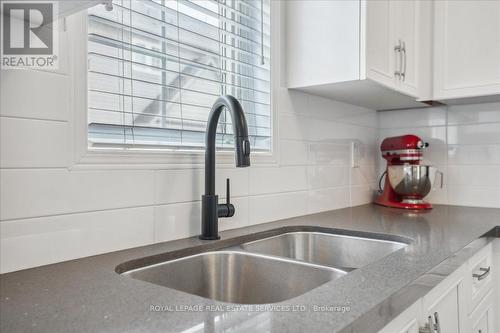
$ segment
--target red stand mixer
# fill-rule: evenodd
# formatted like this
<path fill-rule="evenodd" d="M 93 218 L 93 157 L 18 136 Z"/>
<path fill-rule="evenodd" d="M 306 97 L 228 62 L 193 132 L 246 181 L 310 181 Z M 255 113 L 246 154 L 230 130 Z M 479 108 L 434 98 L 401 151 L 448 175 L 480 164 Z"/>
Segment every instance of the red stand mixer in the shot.
<path fill-rule="evenodd" d="M 400 136 L 385 138 L 381 144 L 382 157 L 387 160 L 387 167 L 380 179 L 379 186 L 385 174 L 384 188 L 375 200 L 375 203 L 383 206 L 406 209 L 417 210 L 431 209 L 432 205 L 422 199 L 431 191 L 437 173 L 441 174 L 441 187 L 442 185 L 442 173 L 438 171 L 435 167 L 421 164 L 423 156 L 423 149 L 428 147 L 428 143 L 423 142 L 418 136 L 412 135 L 404 135 Z"/>

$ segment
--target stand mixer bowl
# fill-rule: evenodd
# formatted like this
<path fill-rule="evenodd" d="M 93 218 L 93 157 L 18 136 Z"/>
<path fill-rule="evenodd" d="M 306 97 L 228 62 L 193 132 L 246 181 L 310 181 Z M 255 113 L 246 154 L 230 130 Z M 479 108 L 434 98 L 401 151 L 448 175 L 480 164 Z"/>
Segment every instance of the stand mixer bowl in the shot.
<path fill-rule="evenodd" d="M 438 171 L 435 167 L 427 165 L 412 165 L 408 164 L 406 165 L 394 165 L 388 166 L 388 177 L 390 185 L 397 194 L 404 197 L 417 199 L 421 199 L 427 195 L 431 191 Z"/>

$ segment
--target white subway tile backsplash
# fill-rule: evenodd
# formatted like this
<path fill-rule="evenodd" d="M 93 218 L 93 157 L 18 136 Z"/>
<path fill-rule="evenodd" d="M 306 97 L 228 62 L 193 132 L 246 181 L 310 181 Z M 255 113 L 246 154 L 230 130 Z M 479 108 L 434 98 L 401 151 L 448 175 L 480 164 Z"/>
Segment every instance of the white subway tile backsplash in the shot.
<path fill-rule="evenodd" d="M 448 171 L 447 184 L 453 185 L 476 186 L 492 187 L 496 187 L 500 188 L 500 165 L 494 166 L 476 165 L 478 166 L 448 166 Z"/>
<path fill-rule="evenodd" d="M 348 119 L 352 119 L 369 114 L 376 118 L 376 112 L 373 110 L 341 102 L 318 96 L 310 95 L 309 98 L 309 109 L 302 113 L 309 117 L 322 119 L 331 121 L 335 121 L 349 123 L 356 123 L 356 121 L 347 121 Z"/>
<path fill-rule="evenodd" d="M 489 207 L 500 208 L 500 187 L 490 187 L 468 186 L 462 186 L 448 185 L 448 204 L 453 205 L 473 206 L 480 207 Z"/>
<path fill-rule="evenodd" d="M 490 123 L 482 124 L 466 125 L 448 126 L 448 144 L 500 144 L 500 122 L 498 123 Z"/>
<path fill-rule="evenodd" d="M 315 189 L 332 187 L 347 186 L 349 183 L 349 172 L 348 167 L 342 166 L 326 165 L 308 166 L 308 181 L 310 189 Z"/>
<path fill-rule="evenodd" d="M 68 120 L 70 113 L 70 80 L 68 76 L 54 73 L 41 71 L 12 69 L 13 70 L 1 69 L 0 82 L 0 115 L 5 116 L 54 120 Z"/>
<path fill-rule="evenodd" d="M 200 200 L 204 190 L 204 169 L 181 169 L 179 170 L 160 170 L 154 171 L 155 195 L 155 204 L 164 204 Z"/>
<path fill-rule="evenodd" d="M 449 125 L 469 124 L 482 123 L 490 123 L 495 122 L 500 123 L 500 103 L 480 103 L 482 104 L 466 105 L 455 105 L 449 107 L 448 120 Z"/>
<path fill-rule="evenodd" d="M 434 204 L 448 204 L 449 200 L 448 199 L 448 187 L 445 185 L 443 185 L 443 188 L 438 187 L 434 187 L 430 192 L 425 198 L 425 200 Z"/>
<path fill-rule="evenodd" d="M 154 180 L 152 171 L 142 170 L 133 171 L 125 170 L 91 171 L 70 171 L 66 169 L 1 169 L 0 174 L 0 220 L 6 220 L 60 214 L 139 206 L 152 205 L 154 201 Z"/>
<path fill-rule="evenodd" d="M 339 118 L 357 113 L 364 109 L 353 105 L 341 103 L 343 102 L 333 101 L 324 97 L 310 95 L 308 99 L 309 99 L 310 110 L 312 110 L 310 114 L 306 112 L 302 112 L 302 114 L 310 115 L 310 117 L 328 120 L 335 120 Z"/>
<path fill-rule="evenodd" d="M 160 170 L 154 171 L 155 175 L 155 204 L 166 204 L 179 202 L 196 201 L 200 201 L 205 189 L 204 186 L 204 169 L 174 169 L 170 170 Z M 248 168 L 218 168 L 216 171 L 216 194 L 218 194 L 220 199 L 225 198 L 226 188 L 226 179 L 230 177 L 231 187 L 231 196 L 235 197 L 248 195 Z"/>
<path fill-rule="evenodd" d="M 269 193 L 288 192 L 304 190 L 308 189 L 307 180 L 307 167 L 303 166 L 285 166 L 283 167 L 257 167 L 248 169 L 250 173 L 249 184 L 249 191 L 250 195 L 264 194 Z"/>
<path fill-rule="evenodd" d="M 447 164 L 448 156 L 448 150 L 447 152 L 448 146 L 445 144 L 432 144 L 424 150 L 424 160 L 423 158 L 424 163 L 434 165 L 445 165 Z"/>
<path fill-rule="evenodd" d="M 408 127 L 412 125 L 408 122 L 407 127 L 401 128 L 379 129 L 379 139 L 380 143 L 385 137 L 390 137 L 402 135 L 409 134 L 417 135 L 432 146 L 440 144 L 446 144 L 447 136 L 446 137 L 447 130 L 447 126 L 421 127 Z"/>
<path fill-rule="evenodd" d="M 231 192 L 231 196 L 234 197 L 249 196 L 249 182 L 250 168 L 235 168 L 220 168 L 216 170 L 216 192 L 219 196 L 219 198 L 226 198 L 226 179 L 229 178 L 230 180 Z"/>
<path fill-rule="evenodd" d="M 377 139 L 377 129 L 373 127 L 358 126 L 341 122 L 337 120 L 332 121 L 323 119 L 312 118 L 300 115 L 284 114 L 280 118 L 280 135 L 282 139 L 297 140 L 303 140 L 319 142 L 325 142 L 341 144 L 346 144 L 355 141 L 370 145 Z"/>
<path fill-rule="evenodd" d="M 377 159 L 380 151 L 378 145 L 374 144 L 370 145 L 360 144 L 358 145 L 359 149 L 359 165 L 363 166 L 364 165 L 371 165 L 376 164 Z M 351 153 L 350 151 L 349 154 Z"/>
<path fill-rule="evenodd" d="M 348 124 L 341 123 L 336 121 L 328 121 L 317 119 L 308 119 L 305 125 L 307 133 L 307 137 L 312 141 L 317 141 L 324 142 L 324 141 L 336 143 L 347 144 L 354 141 L 366 144 L 373 144 L 377 137 L 377 128 L 364 127 Z"/>
<path fill-rule="evenodd" d="M 0 117 L 0 168 L 30 167 L 63 167 L 68 165 L 68 156 L 69 152 L 68 141 L 68 124 L 65 122 L 27 119 L 21 118 Z"/>
<path fill-rule="evenodd" d="M 317 213 L 322 211 L 326 211 L 336 209 L 344 208 L 349 206 L 349 190 L 350 192 L 348 185 L 343 187 L 327 188 L 316 189 L 308 191 L 308 212 L 312 214 L 313 213 Z"/>
<path fill-rule="evenodd" d="M 308 121 L 307 117 L 300 116 L 293 114 L 282 113 L 279 117 L 279 135 L 280 139 L 297 140 L 304 140 L 304 141 L 308 139 L 308 130 L 307 125 Z"/>
<path fill-rule="evenodd" d="M 337 121 L 343 123 L 355 125 L 365 127 L 375 128 L 378 129 L 378 118 L 377 113 L 371 110 L 368 110 L 370 111 L 361 114 L 357 114 L 353 113 L 338 119 Z"/>
<path fill-rule="evenodd" d="M 375 165 L 363 165 L 357 168 L 351 168 L 350 175 L 351 179 L 350 180 L 350 185 L 363 185 L 372 184 L 378 181 L 378 174 L 377 169 Z"/>
<path fill-rule="evenodd" d="M 222 231 L 232 229 L 240 228 L 249 225 L 249 197 L 242 197 L 238 198 L 235 198 L 231 200 L 236 207 L 234 216 L 229 218 L 223 218 L 219 220 L 219 230 Z"/>
<path fill-rule="evenodd" d="M 371 185 L 367 185 L 351 186 L 350 206 L 356 206 L 366 204 L 372 202 L 374 198 L 375 192 L 375 184 L 369 184 Z"/>
<path fill-rule="evenodd" d="M 481 145 L 475 144 L 477 145 L 448 145 L 448 163 L 451 165 L 500 165 L 500 144 L 489 144 Z M 500 129 L 499 132 L 500 135 Z"/>
<path fill-rule="evenodd" d="M 287 88 L 278 88 L 278 93 L 280 113 L 295 113 L 297 114 L 306 113 L 310 110 L 309 97 L 310 95 L 299 91 L 286 89 Z"/>
<path fill-rule="evenodd" d="M 427 108 L 403 110 L 399 110 L 379 112 L 379 127 L 382 129 L 396 129 L 412 127 L 446 126 L 446 107 L 436 107 L 434 108 Z"/>
<path fill-rule="evenodd" d="M 253 196 L 249 197 L 249 224 L 256 224 L 278 220 L 307 214 L 308 210 L 308 191 L 301 191 L 299 192 L 293 192 L 265 195 Z"/>
<path fill-rule="evenodd" d="M 345 166 L 350 165 L 351 159 L 351 145 L 346 143 L 342 144 L 335 143 L 329 142 L 315 142 L 310 144 L 310 151 L 309 158 L 311 164 L 322 164 L 343 165 Z"/>
<path fill-rule="evenodd" d="M 201 202 L 188 202 L 184 203 L 158 206 L 154 207 L 154 232 L 155 242 L 162 242 L 177 239 L 190 237 L 200 233 L 201 219 Z"/>
<path fill-rule="evenodd" d="M 352 124 L 353 123 L 360 124 L 365 122 L 367 119 L 362 117 L 371 114 L 376 123 L 376 112 L 373 110 L 345 103 L 318 96 L 312 95 L 297 91 L 285 89 L 280 89 L 280 109 L 286 113 L 291 113 L 304 116 L 308 118 L 312 118 L 343 122 Z M 360 115 L 362 120 L 346 120 L 350 118 L 356 119 Z"/>
<path fill-rule="evenodd" d="M 304 141 L 288 140 L 281 140 L 279 149 L 280 165 L 286 166 L 289 165 L 305 165 L 309 164 L 309 146 L 308 142 Z"/>
<path fill-rule="evenodd" d="M 153 207 L 143 207 L 126 209 L 102 211 L 87 213 L 71 214 L 11 221 L 1 221 L 0 226 L 0 274 L 21 269 L 83 257 L 122 249 L 154 243 L 153 212 Z"/>

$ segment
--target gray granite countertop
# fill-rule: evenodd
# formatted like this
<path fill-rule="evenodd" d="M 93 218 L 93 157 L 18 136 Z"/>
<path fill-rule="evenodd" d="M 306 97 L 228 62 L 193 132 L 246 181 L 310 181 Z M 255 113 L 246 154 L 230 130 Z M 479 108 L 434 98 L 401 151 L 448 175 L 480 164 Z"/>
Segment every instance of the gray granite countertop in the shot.
<path fill-rule="evenodd" d="M 14 332 L 150 332 L 269 332 L 375 332 L 402 310 L 421 297 L 425 290 L 419 289 L 418 281 L 445 260 L 460 261 L 466 248 L 480 247 L 488 238 L 479 238 L 500 224 L 500 209 L 450 206 L 436 206 L 433 210 L 420 213 L 384 208 L 372 205 L 360 206 L 299 217 L 222 232 L 220 241 L 201 241 L 195 237 L 116 252 L 0 275 L 0 329 L 1 333 Z M 163 287 L 122 276 L 114 272 L 118 265 L 131 260 L 152 256 L 157 259 L 166 253 L 193 247 L 199 252 L 221 247 L 233 238 L 286 226 L 317 226 L 401 236 L 414 240 L 409 246 L 336 280 L 331 281 L 298 297 L 276 304 L 270 308 L 242 309 Z M 333 306 L 343 306 L 344 312 Z"/>

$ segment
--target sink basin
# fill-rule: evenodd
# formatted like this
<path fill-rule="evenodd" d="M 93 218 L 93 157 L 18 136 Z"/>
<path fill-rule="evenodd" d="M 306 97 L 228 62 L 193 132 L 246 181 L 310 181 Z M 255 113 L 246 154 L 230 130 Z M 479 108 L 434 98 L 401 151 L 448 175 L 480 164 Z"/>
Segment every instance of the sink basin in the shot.
<path fill-rule="evenodd" d="M 370 238 L 356 237 L 343 235 L 318 232 L 291 232 L 242 244 L 241 248 L 247 251 L 262 254 L 289 258 L 315 264 L 338 268 L 346 271 L 350 271 L 359 268 L 384 257 L 391 253 L 407 246 L 407 244 L 400 242 Z"/>
<path fill-rule="evenodd" d="M 329 281 L 348 274 L 344 271 L 301 262 L 297 262 L 284 258 L 276 258 L 255 254 L 235 251 L 223 250 L 218 251 L 202 253 L 124 272 L 122 275 L 207 298 L 219 301 L 244 304 L 258 304 L 280 302 L 300 295 Z"/>

